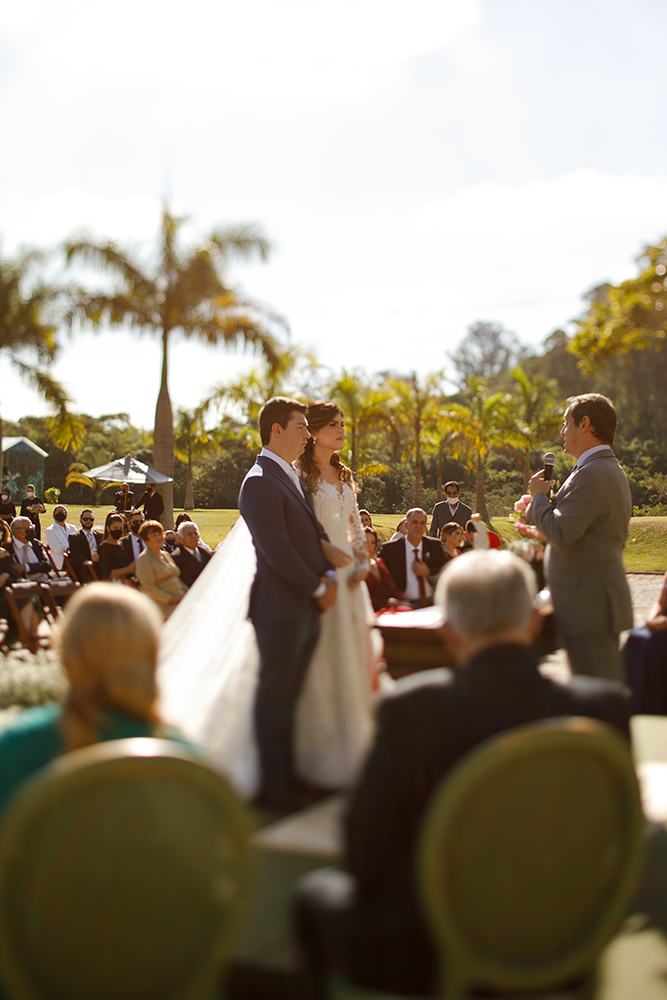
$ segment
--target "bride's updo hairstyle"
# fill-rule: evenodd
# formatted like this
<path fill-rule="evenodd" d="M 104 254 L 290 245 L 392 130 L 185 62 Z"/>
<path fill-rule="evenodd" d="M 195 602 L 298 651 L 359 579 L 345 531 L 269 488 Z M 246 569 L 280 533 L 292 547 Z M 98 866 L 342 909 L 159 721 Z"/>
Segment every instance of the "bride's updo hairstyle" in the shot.
<path fill-rule="evenodd" d="M 318 430 L 325 426 L 336 416 L 343 416 L 342 409 L 335 404 L 319 400 L 309 404 L 306 413 L 310 433 L 316 437 Z M 321 478 L 320 471 L 314 459 L 314 441 L 312 435 L 307 442 L 299 463 L 306 483 L 313 486 L 317 485 Z M 354 486 L 352 472 L 342 462 L 338 452 L 333 452 L 329 463 L 338 471 L 338 477 L 341 482 L 345 482 Z"/>

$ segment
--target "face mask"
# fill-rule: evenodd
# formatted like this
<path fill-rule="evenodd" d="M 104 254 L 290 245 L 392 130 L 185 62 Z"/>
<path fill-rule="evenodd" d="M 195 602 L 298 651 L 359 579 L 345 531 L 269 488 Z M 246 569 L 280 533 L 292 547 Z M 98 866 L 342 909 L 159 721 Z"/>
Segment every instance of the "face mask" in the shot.
<path fill-rule="evenodd" d="M 25 533 L 27 542 L 28 541 L 32 541 L 35 537 L 35 533 L 34 529 L 30 528 L 31 529 L 26 529 Z"/>
<path fill-rule="evenodd" d="M 29 489 L 26 494 L 28 498 L 34 497 L 35 495 L 34 491 L 30 491 Z"/>
<path fill-rule="evenodd" d="M 65 522 L 66 518 L 66 514 L 63 512 L 59 512 L 55 514 L 54 515 L 54 519 L 59 522 Z"/>
<path fill-rule="evenodd" d="M 122 535 L 122 529 L 120 528 L 109 529 L 109 534 L 112 538 L 116 539 L 120 539 Z"/>
<path fill-rule="evenodd" d="M 8 494 L 2 494 L 1 497 L 4 502 L 5 502 L 9 499 Z"/>

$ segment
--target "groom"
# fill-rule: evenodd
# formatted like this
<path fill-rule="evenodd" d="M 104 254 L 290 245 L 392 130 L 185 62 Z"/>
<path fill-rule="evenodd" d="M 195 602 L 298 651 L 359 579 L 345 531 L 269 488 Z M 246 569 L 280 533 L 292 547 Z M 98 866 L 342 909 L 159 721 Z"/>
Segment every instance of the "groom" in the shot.
<path fill-rule="evenodd" d="M 280 809 L 300 808 L 304 803 L 304 789 L 296 775 L 293 752 L 295 707 L 320 632 L 319 614 L 335 604 L 337 587 L 334 570 L 325 558 L 320 541 L 329 539 L 316 517 L 304 485 L 292 464 L 300 457 L 310 436 L 305 415 L 307 406 L 291 399 L 276 396 L 264 405 L 258 418 L 263 449 L 242 484 L 238 507 L 251 533 L 257 556 L 257 571 L 250 595 L 249 615 L 255 629 L 260 656 L 260 671 L 254 713 L 262 779 L 260 798 L 263 804 Z"/>

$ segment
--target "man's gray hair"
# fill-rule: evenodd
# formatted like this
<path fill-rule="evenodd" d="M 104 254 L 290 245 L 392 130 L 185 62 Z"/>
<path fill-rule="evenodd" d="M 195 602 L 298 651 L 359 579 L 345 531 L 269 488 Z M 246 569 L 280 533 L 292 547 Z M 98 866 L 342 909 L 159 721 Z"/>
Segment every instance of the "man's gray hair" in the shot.
<path fill-rule="evenodd" d="M 415 508 L 417 507 L 409 509 L 406 515 L 406 521 L 411 520 L 413 515 L 417 513 L 424 514 L 425 518 L 427 516 L 425 511 L 421 508 Z"/>
<path fill-rule="evenodd" d="M 21 529 L 28 530 L 29 528 L 34 526 L 30 518 L 23 516 L 18 516 L 11 521 L 10 528 L 12 535 L 15 535 L 16 531 L 15 529 Z"/>
<path fill-rule="evenodd" d="M 451 628 L 466 642 L 474 642 L 485 637 L 490 639 L 508 632 L 523 632 L 530 626 L 532 615 L 532 603 L 537 591 L 535 575 L 525 561 L 509 552 L 480 551 L 466 553 L 450 562 L 441 576 L 436 589 L 435 602 L 442 609 Z"/>
<path fill-rule="evenodd" d="M 179 537 L 182 537 L 184 533 L 183 529 L 193 526 L 199 530 L 198 526 L 195 522 L 191 521 L 182 521 L 176 530 Z"/>

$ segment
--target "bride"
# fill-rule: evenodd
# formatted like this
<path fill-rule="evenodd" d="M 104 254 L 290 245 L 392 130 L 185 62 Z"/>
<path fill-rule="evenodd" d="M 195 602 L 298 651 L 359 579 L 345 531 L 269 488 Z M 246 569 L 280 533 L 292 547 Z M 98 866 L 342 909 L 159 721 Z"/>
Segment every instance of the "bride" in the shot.
<path fill-rule="evenodd" d="M 334 545 L 348 555 L 347 565 L 338 569 L 339 581 L 337 603 L 322 616 L 320 636 L 298 706 L 295 736 L 297 766 L 303 777 L 324 787 L 339 788 L 352 782 L 372 734 L 373 665 L 379 658 L 380 649 L 373 647 L 364 616 L 372 611 L 363 579 L 368 567 L 352 476 L 339 459 L 338 450 L 345 440 L 342 412 L 333 404 L 315 403 L 309 408 L 308 421 L 315 439 L 303 455 L 301 471 L 319 518 Z M 246 524 L 240 517 L 225 541 L 164 626 L 159 672 L 161 711 L 193 741 L 203 746 L 226 773 L 241 794 L 252 796 L 259 786 L 259 769 L 251 716 L 260 661 L 253 628 L 247 617 L 249 594 L 256 567 L 254 547 Z"/>

